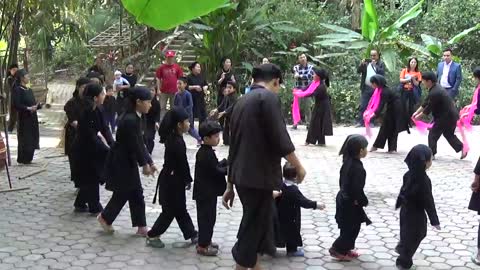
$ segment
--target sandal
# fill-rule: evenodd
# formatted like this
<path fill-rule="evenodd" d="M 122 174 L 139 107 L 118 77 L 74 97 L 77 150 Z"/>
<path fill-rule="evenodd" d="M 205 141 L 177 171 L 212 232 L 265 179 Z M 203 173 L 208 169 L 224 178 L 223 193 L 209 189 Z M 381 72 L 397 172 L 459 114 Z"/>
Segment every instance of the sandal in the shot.
<path fill-rule="evenodd" d="M 334 258 L 340 261 L 352 261 L 353 259 L 353 258 L 347 255 L 343 255 L 339 253 L 332 248 L 330 248 L 329 251 L 330 255 Z"/>
<path fill-rule="evenodd" d="M 165 244 L 163 243 L 159 237 L 149 238 L 147 235 L 146 240 L 146 244 L 149 246 L 156 248 L 164 248 L 165 246 Z"/>
<path fill-rule="evenodd" d="M 196 249 L 197 253 L 198 254 L 204 256 L 216 256 L 218 253 L 218 249 L 215 248 L 211 245 L 205 248 L 197 245 Z"/>

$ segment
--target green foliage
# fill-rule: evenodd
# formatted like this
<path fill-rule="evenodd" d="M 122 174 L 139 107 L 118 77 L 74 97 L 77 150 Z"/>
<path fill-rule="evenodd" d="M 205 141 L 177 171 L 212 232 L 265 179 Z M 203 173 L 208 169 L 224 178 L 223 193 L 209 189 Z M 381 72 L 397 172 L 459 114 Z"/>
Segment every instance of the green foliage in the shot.
<path fill-rule="evenodd" d="M 54 70 L 63 69 L 70 69 L 73 74 L 83 73 L 86 67 L 91 64 L 92 60 L 94 57 L 93 53 L 86 47 L 83 44 L 74 42 L 67 42 L 59 44 L 56 48 L 55 53 L 51 62 L 51 66 Z"/>

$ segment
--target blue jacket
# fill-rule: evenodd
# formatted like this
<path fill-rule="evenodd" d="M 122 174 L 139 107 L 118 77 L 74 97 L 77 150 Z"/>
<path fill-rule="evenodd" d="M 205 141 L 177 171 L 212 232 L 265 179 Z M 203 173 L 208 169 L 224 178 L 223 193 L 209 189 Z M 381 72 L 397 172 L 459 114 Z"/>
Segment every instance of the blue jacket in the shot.
<path fill-rule="evenodd" d="M 188 91 L 184 90 L 183 92 L 178 91 L 175 95 L 174 100 L 174 106 L 178 106 L 184 108 L 191 118 L 193 115 L 193 102 L 191 93 Z"/>
<path fill-rule="evenodd" d="M 449 83 L 452 87 L 453 91 L 458 92 L 462 79 L 462 72 L 460 63 L 452 62 L 451 65 L 448 76 L 448 81 Z M 444 66 L 446 62 L 440 62 L 438 65 L 437 72 L 437 76 L 438 84 L 440 84 Z"/>

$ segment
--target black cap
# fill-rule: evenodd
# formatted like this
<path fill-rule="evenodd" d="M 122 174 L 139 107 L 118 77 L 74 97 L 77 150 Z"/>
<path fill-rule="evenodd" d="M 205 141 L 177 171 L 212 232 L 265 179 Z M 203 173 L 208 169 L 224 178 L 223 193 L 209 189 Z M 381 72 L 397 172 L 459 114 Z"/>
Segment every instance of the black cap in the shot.
<path fill-rule="evenodd" d="M 218 122 L 214 121 L 204 121 L 199 127 L 199 134 L 201 138 L 205 138 L 204 137 L 213 135 L 222 131 L 222 128 Z"/>
<path fill-rule="evenodd" d="M 99 95 L 103 90 L 103 87 L 100 85 L 96 83 L 90 83 L 85 86 L 84 94 L 82 94 L 86 97 L 95 97 Z"/>
<path fill-rule="evenodd" d="M 141 86 L 137 86 L 132 88 L 128 91 L 128 95 L 130 98 L 130 96 L 135 100 L 142 100 L 140 101 L 152 100 L 152 95 L 150 89 L 146 88 L 148 87 Z"/>
<path fill-rule="evenodd" d="M 280 79 L 280 84 L 283 83 L 282 73 L 280 68 L 277 65 L 269 63 L 270 64 L 264 64 L 254 67 L 252 71 L 252 78 L 257 82 L 268 82 L 274 79 Z"/>

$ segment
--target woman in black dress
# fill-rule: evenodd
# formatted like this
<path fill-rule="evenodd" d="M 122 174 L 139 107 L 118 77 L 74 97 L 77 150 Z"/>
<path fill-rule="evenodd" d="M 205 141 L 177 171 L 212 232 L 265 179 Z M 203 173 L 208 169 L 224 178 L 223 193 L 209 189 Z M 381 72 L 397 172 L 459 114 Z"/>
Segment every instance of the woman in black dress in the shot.
<path fill-rule="evenodd" d="M 28 73 L 23 69 L 17 72 L 19 84 L 16 88 L 14 98 L 15 109 L 18 113 L 18 120 L 17 133 L 18 147 L 17 162 L 21 164 L 30 164 L 33 159 L 35 149 L 39 149 L 39 128 L 37 110 L 41 108 L 41 104 L 36 101 L 32 89 L 28 88 L 27 85 L 30 81 Z"/>
<path fill-rule="evenodd" d="M 126 66 L 125 71 L 126 72 L 122 74 L 122 77 L 126 79 L 129 83 L 131 88 L 135 87 L 135 86 L 137 82 L 137 76 L 134 72 L 134 67 L 132 63 L 128 63 Z"/>
<path fill-rule="evenodd" d="M 306 145 L 312 144 L 314 145 L 318 143 L 321 146 L 325 146 L 325 136 L 332 136 L 333 132 L 331 114 L 331 108 L 330 97 L 326 88 L 330 86 L 330 81 L 329 77 L 328 72 L 322 69 L 314 68 L 314 80 L 322 82 L 320 84 L 312 95 L 315 99 L 315 104 L 312 113 L 311 121 L 309 127 L 306 141 Z"/>
<path fill-rule="evenodd" d="M 370 80 L 374 89 L 378 88 L 382 89 L 380 104 L 375 112 L 375 116 L 380 115 L 384 107 L 387 107 L 383 117 L 382 124 L 376 139 L 370 151 L 375 152 L 378 148 L 383 149 L 388 140 L 388 152 L 390 153 L 397 152 L 397 143 L 398 133 L 406 130 L 409 134 L 408 119 L 400 98 L 397 94 L 388 87 L 385 78 L 381 75 L 373 75 Z"/>
<path fill-rule="evenodd" d="M 193 62 L 189 67 L 191 73 L 187 77 L 188 89 L 192 95 L 193 103 L 193 117 L 198 119 L 200 124 L 204 122 L 207 117 L 205 99 L 205 93 L 208 89 L 208 85 L 204 77 L 201 73 L 201 65 L 197 62 Z"/>
<path fill-rule="evenodd" d="M 82 77 L 77 80 L 75 90 L 71 99 L 67 101 L 64 107 L 64 112 L 65 110 L 67 118 L 67 122 L 65 125 L 65 140 L 64 149 L 65 155 L 67 155 L 69 160 L 71 175 L 71 180 L 75 182 L 74 180 L 75 176 L 74 177 L 72 165 L 74 166 L 71 155 L 71 148 L 77 132 L 78 122 L 82 115 L 84 107 L 83 96 L 85 86 L 90 82 L 90 78 Z"/>
<path fill-rule="evenodd" d="M 222 103 L 224 96 L 224 89 L 226 88 L 227 82 L 231 81 L 235 83 L 236 81 L 235 77 L 232 70 L 232 62 L 230 58 L 223 58 L 222 61 L 222 70 L 217 73 L 217 105 L 218 106 Z"/>
<path fill-rule="evenodd" d="M 100 203 L 99 190 L 99 184 L 104 183 L 103 172 L 105 160 L 113 140 L 110 130 L 99 107 L 102 105 L 106 95 L 103 87 L 95 83 L 90 83 L 85 87 L 84 96 L 85 107 L 82 115 L 78 122 L 77 134 L 73 143 L 71 150 L 71 154 L 74 165 L 75 184 L 80 188 L 74 203 L 75 211 L 80 212 L 84 212 L 88 211 L 94 215 L 100 212 L 104 209 Z"/>

